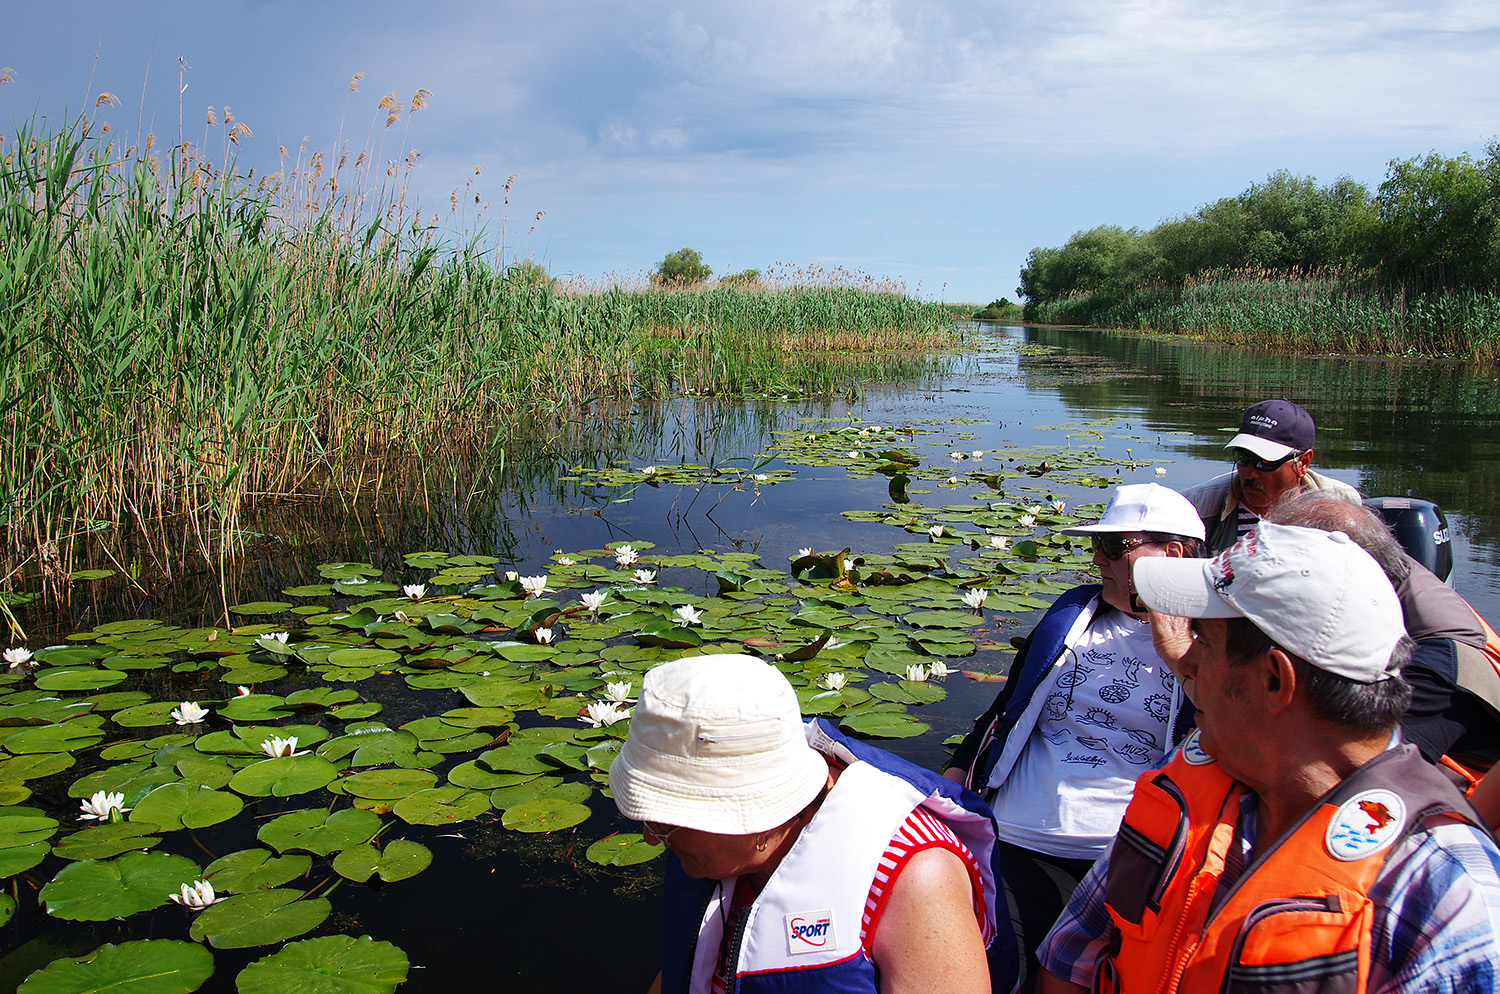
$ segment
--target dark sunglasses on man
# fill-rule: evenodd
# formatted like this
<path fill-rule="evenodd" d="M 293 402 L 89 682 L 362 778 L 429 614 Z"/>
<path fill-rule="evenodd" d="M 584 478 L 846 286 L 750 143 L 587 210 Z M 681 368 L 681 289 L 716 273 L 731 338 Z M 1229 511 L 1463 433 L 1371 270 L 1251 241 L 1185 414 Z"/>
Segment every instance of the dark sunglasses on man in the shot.
<path fill-rule="evenodd" d="M 1104 533 L 1091 536 L 1093 552 L 1101 554 L 1109 561 L 1118 561 L 1126 554 L 1136 548 L 1154 543 L 1149 539 L 1129 539 L 1117 534 Z"/>
<path fill-rule="evenodd" d="M 1231 459 L 1236 465 L 1250 468 L 1263 472 L 1273 472 L 1289 461 L 1302 454 L 1296 451 L 1289 453 L 1281 458 L 1273 461 L 1263 459 L 1254 453 L 1244 449 L 1235 448 L 1230 451 Z"/>

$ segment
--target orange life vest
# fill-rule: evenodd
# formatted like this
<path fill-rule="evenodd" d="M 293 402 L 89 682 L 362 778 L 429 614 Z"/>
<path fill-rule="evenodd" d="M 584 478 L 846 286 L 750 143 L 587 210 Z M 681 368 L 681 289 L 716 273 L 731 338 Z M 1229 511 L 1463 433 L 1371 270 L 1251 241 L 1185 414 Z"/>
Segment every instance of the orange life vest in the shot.
<path fill-rule="evenodd" d="M 1452 813 L 1471 822 L 1475 817 L 1449 781 L 1408 744 L 1382 754 L 1360 768 L 1317 803 L 1302 820 L 1221 891 L 1219 884 L 1240 817 L 1243 788 L 1201 750 L 1195 733 L 1168 765 L 1142 775 L 1111 853 L 1105 898 L 1112 923 L 1108 946 L 1094 978 L 1094 991 L 1116 994 L 1188 991 L 1330 990 L 1364 992 L 1370 972 L 1370 933 L 1375 911 L 1367 895 L 1392 846 L 1431 813 Z"/>
<path fill-rule="evenodd" d="M 1471 795 L 1478 782 L 1487 771 L 1487 767 L 1470 765 L 1450 755 L 1444 755 L 1437 761 L 1452 772 L 1455 780 L 1466 796 Z M 1469 605 L 1469 607 L 1485 636 L 1485 644 L 1481 647 L 1476 647 L 1488 660 L 1495 670 L 1500 675 L 1500 637 L 1481 615 Z M 1483 693 L 1476 695 L 1500 711 L 1500 704 Z M 1473 688 L 1465 688 L 1473 692 Z"/>

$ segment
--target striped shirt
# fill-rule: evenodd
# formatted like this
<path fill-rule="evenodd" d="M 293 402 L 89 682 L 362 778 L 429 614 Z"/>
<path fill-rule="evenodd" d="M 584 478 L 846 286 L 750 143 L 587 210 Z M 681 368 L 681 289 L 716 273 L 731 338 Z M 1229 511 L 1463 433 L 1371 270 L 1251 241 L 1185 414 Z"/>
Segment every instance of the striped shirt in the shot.
<path fill-rule="evenodd" d="M 1368 994 L 1426 994 L 1430 992 L 1493 991 L 1500 987 L 1500 852 L 1491 836 L 1468 824 L 1439 820 L 1428 832 L 1412 835 L 1394 847 L 1368 893 L 1374 909 Z M 1109 927 L 1104 885 L 1110 856 L 1107 852 L 1085 876 L 1038 952 L 1041 965 L 1058 978 L 1089 987 Z M 1237 847 L 1232 850 L 1219 886 L 1231 885 L 1248 864 L 1255 836 L 1255 796 L 1247 790 L 1242 796 Z"/>

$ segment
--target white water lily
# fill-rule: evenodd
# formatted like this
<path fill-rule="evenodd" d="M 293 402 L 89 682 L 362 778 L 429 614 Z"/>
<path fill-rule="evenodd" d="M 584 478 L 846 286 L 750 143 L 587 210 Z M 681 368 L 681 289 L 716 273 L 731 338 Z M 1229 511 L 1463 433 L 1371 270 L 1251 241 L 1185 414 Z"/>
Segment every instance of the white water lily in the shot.
<path fill-rule="evenodd" d="M 425 584 L 409 584 L 402 587 L 403 595 L 413 601 L 419 601 L 425 596 L 427 588 Z"/>
<path fill-rule="evenodd" d="M 769 480 L 768 474 L 758 473 L 753 475 L 754 482 L 763 483 Z"/>
<path fill-rule="evenodd" d="M 617 565 L 621 567 L 625 567 L 633 565 L 639 561 L 639 553 L 630 545 L 627 544 L 616 547 L 614 551 L 614 557 Z"/>
<path fill-rule="evenodd" d="M 29 667 L 34 655 L 31 651 L 23 647 L 7 648 L 0 657 L 5 663 L 9 664 L 9 668 L 13 670 Z"/>
<path fill-rule="evenodd" d="M 200 723 L 209 713 L 208 709 L 204 708 L 195 702 L 184 701 L 176 708 L 172 709 L 170 715 L 178 725 L 186 725 Z"/>
<path fill-rule="evenodd" d="M 1167 471 L 1165 467 L 1155 467 L 1155 475 L 1158 477 L 1163 477 L 1167 475 Z"/>
<path fill-rule="evenodd" d="M 644 475 L 649 476 L 655 475 L 657 471 L 657 467 L 654 465 L 643 467 L 642 472 Z"/>
<path fill-rule="evenodd" d="M 124 796 L 123 792 L 114 792 L 98 791 L 88 798 L 82 800 L 80 819 L 108 821 L 112 820 L 114 811 L 123 815 L 128 809 L 123 807 Z"/>
<path fill-rule="evenodd" d="M 978 609 L 982 608 L 985 601 L 989 595 L 989 590 L 982 588 L 975 588 L 965 592 L 962 596 L 963 603 L 969 608 Z"/>
<path fill-rule="evenodd" d="M 510 582 L 516 582 L 519 578 L 519 574 L 515 571 L 506 571 L 504 574 L 505 581 Z"/>
<path fill-rule="evenodd" d="M 842 672 L 830 672 L 822 677 L 819 681 L 819 686 L 827 690 L 836 691 L 843 689 L 847 683 L 847 675 Z"/>
<path fill-rule="evenodd" d="M 630 696 L 631 686 L 630 681 L 606 682 L 605 693 L 606 701 L 618 704 L 623 704 L 635 700 Z"/>
<path fill-rule="evenodd" d="M 1060 499 L 1055 501 L 1050 505 L 1054 512 L 1061 514 L 1065 513 L 1067 506 L 1065 502 Z"/>
<path fill-rule="evenodd" d="M 947 480 L 948 485 L 957 485 L 960 481 L 958 477 L 954 476 L 950 476 Z"/>
<path fill-rule="evenodd" d="M 275 633 L 263 633 L 258 637 L 258 641 L 262 640 L 277 643 L 284 645 L 288 642 L 289 637 L 289 633 L 285 632 L 277 632 Z"/>
<path fill-rule="evenodd" d="M 700 611 L 689 605 L 677 607 L 674 613 L 679 621 L 685 625 L 694 625 L 700 623 L 702 616 Z"/>
<path fill-rule="evenodd" d="M 974 450 L 971 454 L 974 459 L 978 460 L 983 458 L 985 454 L 984 450 Z"/>
<path fill-rule="evenodd" d="M 221 897 L 216 897 L 211 883 L 206 880 L 196 880 L 191 884 L 185 883 L 181 885 L 180 894 L 168 894 L 171 900 L 190 909 L 202 909 L 226 899 Z"/>
<path fill-rule="evenodd" d="M 576 565 L 576 560 L 567 556 L 559 556 L 554 560 L 560 566 L 572 566 Z"/>
<path fill-rule="evenodd" d="M 942 537 L 946 532 L 945 526 L 941 524 L 932 525 L 928 530 L 928 534 L 934 539 Z"/>
<path fill-rule="evenodd" d="M 798 549 L 798 557 L 801 558 L 811 556 L 815 553 L 812 547 L 806 547 Z"/>
<path fill-rule="evenodd" d="M 237 693 L 237 696 L 249 696 L 253 693 L 250 687 L 242 685 L 237 685 L 236 689 Z"/>
<path fill-rule="evenodd" d="M 990 536 L 989 547 L 994 550 L 1004 550 L 1009 545 L 1009 540 L 1006 536 L 994 535 Z"/>
<path fill-rule="evenodd" d="M 547 645 L 551 644 L 554 638 L 554 631 L 548 627 L 538 627 L 534 632 L 538 644 Z"/>
<path fill-rule="evenodd" d="M 581 601 L 585 607 L 589 610 L 592 615 L 597 616 L 607 597 L 607 591 L 596 590 L 590 593 L 585 593 L 580 596 Z"/>
<path fill-rule="evenodd" d="M 860 451 L 856 450 L 850 450 L 847 454 L 850 459 L 858 459 L 861 455 Z"/>
<path fill-rule="evenodd" d="M 1040 504 L 1033 504 L 1035 505 L 1030 505 L 1025 508 L 1026 512 L 1032 514 L 1039 514 L 1043 509 Z"/>
<path fill-rule="evenodd" d="M 298 740 L 296 736 L 291 736 L 284 738 L 274 736 L 261 742 L 261 749 L 266 755 L 272 758 L 296 757 L 309 754 L 307 750 L 297 751 Z"/>
<path fill-rule="evenodd" d="M 832 650 L 850 645 L 848 641 L 841 640 L 834 636 L 830 635 L 824 645 L 824 650 Z"/>
<path fill-rule="evenodd" d="M 806 437 L 806 441 L 811 442 L 817 439 L 817 434 L 808 434 Z"/>
<path fill-rule="evenodd" d="M 958 451 L 950 452 L 950 458 L 953 462 L 958 463 L 962 461 L 966 458 L 964 453 Z"/>
<path fill-rule="evenodd" d="M 634 571 L 634 578 L 637 583 L 648 585 L 656 583 L 657 575 L 656 571 L 648 569 L 638 569 Z"/>
<path fill-rule="evenodd" d="M 845 558 L 843 561 L 843 565 L 845 572 L 853 571 L 856 568 L 856 564 L 854 560 Z"/>
<path fill-rule="evenodd" d="M 1034 515 L 1030 514 L 1025 514 L 1020 516 L 1018 523 L 1021 527 L 1029 529 L 1035 526 L 1036 519 Z"/>
<path fill-rule="evenodd" d="M 940 660 L 933 660 L 928 666 L 928 674 L 930 678 L 939 679 L 946 677 L 952 672 L 944 661 Z"/>
<path fill-rule="evenodd" d="M 527 595 L 528 599 L 540 597 L 548 589 L 546 585 L 549 576 L 545 575 L 521 577 L 519 582 Z"/>
<path fill-rule="evenodd" d="M 629 717 L 631 710 L 621 708 L 618 704 L 612 701 L 595 701 L 586 705 L 584 714 L 580 715 L 580 719 L 593 727 L 606 727 Z"/>
<path fill-rule="evenodd" d="M 929 676 L 929 672 L 927 668 L 921 664 L 911 664 L 906 667 L 905 677 L 908 681 L 915 682 L 926 682 Z"/>

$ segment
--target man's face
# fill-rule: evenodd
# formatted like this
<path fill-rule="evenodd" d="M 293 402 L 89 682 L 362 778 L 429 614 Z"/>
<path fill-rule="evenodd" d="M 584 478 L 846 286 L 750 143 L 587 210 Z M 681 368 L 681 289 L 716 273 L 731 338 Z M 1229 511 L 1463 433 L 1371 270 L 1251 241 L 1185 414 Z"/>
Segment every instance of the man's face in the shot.
<path fill-rule="evenodd" d="M 1197 720 L 1200 731 L 1200 743 L 1205 751 L 1217 758 L 1227 771 L 1234 775 L 1234 768 L 1245 760 L 1240 751 L 1245 735 L 1253 724 L 1247 712 L 1245 688 L 1245 673 L 1229 662 L 1228 625 L 1224 619 L 1193 619 L 1190 624 L 1193 640 L 1174 668 L 1183 683 L 1184 691 L 1198 710 Z"/>
<path fill-rule="evenodd" d="M 1298 491 L 1304 478 L 1309 470 L 1313 454 L 1312 450 L 1307 450 L 1288 459 L 1274 469 L 1265 470 L 1238 461 L 1236 465 L 1236 477 L 1232 485 L 1234 496 L 1250 510 L 1259 516 L 1264 516 L 1284 494 Z M 1234 450 L 1233 454 L 1240 455 L 1239 450 Z"/>

